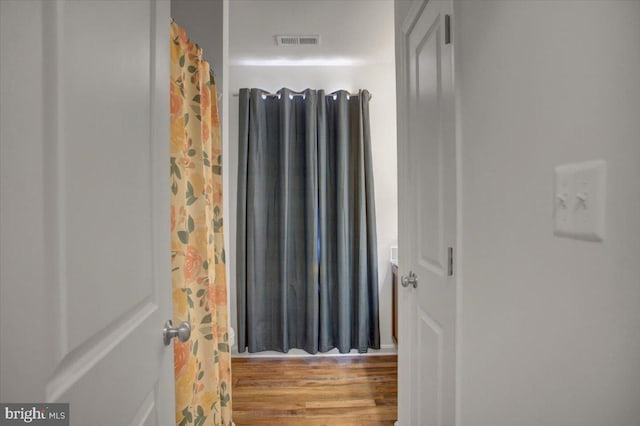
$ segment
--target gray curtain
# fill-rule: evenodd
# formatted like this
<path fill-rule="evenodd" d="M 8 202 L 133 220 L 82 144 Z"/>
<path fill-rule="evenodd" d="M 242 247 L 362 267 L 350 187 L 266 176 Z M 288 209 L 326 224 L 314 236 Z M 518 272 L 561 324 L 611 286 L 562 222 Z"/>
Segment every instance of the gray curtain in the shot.
<path fill-rule="evenodd" d="M 272 350 L 286 352 L 291 348 L 299 348 L 311 353 L 324 352 L 337 347 L 342 354 L 356 348 L 360 353 L 379 346 L 378 281 L 374 195 L 369 124 L 369 94 L 366 90 L 353 97 L 343 90 L 326 95 L 324 91 L 308 90 L 298 93 L 285 88 L 278 92 L 279 96 L 266 96 L 267 92 L 257 89 L 241 89 L 239 95 L 240 113 L 239 136 L 237 260 L 238 347 L 240 352 Z"/>

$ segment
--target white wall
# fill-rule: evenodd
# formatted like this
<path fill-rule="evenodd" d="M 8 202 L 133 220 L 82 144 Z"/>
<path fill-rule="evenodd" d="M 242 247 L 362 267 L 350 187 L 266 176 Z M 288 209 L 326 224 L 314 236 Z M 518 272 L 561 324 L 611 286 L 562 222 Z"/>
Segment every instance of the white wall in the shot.
<path fill-rule="evenodd" d="M 227 259 L 230 264 L 230 295 L 232 326 L 236 328 L 235 265 L 236 201 L 238 117 L 238 97 L 230 95 L 238 92 L 240 88 L 254 87 L 272 91 L 287 87 L 297 91 L 306 88 L 325 89 L 329 91 L 344 89 L 355 93 L 359 89 L 368 89 L 373 95 L 370 105 L 370 116 L 376 204 L 378 247 L 381 345 L 388 349 L 393 348 L 391 333 L 391 270 L 389 262 L 390 246 L 397 244 L 397 191 L 396 146 L 395 77 L 394 63 L 377 65 L 359 66 L 330 66 L 312 67 L 292 66 L 286 67 L 264 66 L 230 66 L 229 71 L 229 89 L 230 103 L 228 128 L 229 132 L 229 146 L 224 167 L 228 168 L 230 176 L 229 187 L 225 201 L 229 206 L 229 214 L 226 219 L 227 232 L 231 235 Z"/>
<path fill-rule="evenodd" d="M 457 82 L 460 95 L 463 189 L 463 246 L 461 394 L 461 426 L 632 426 L 640 423 L 640 1 L 456 1 L 454 17 Z M 577 241 L 553 236 L 553 169 L 557 164 L 604 158 L 608 163 L 606 240 L 601 243 Z"/>

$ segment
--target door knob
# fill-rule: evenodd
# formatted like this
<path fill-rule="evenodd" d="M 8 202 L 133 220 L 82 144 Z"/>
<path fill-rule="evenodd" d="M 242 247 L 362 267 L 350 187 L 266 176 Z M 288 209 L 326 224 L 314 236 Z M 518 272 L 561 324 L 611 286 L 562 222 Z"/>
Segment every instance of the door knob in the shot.
<path fill-rule="evenodd" d="M 183 322 L 175 329 L 171 320 L 167 320 L 164 326 L 163 331 L 163 341 L 165 346 L 168 346 L 170 343 L 172 338 L 177 337 L 181 342 L 185 342 L 189 339 L 191 331 L 191 327 L 189 322 Z"/>
<path fill-rule="evenodd" d="M 414 287 L 412 288 L 417 288 L 418 282 L 417 277 L 413 271 L 409 271 L 409 273 L 407 276 L 403 276 L 401 279 L 401 283 L 403 287 L 407 287 L 410 285 Z"/>

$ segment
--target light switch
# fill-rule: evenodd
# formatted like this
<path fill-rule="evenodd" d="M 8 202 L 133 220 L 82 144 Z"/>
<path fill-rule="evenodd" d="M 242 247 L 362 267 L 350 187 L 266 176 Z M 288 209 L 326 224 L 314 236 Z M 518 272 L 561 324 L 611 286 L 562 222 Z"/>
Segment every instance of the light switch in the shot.
<path fill-rule="evenodd" d="M 563 165 L 555 168 L 555 205 L 554 212 L 555 226 L 554 235 L 589 241 L 600 241 L 604 240 L 605 224 L 606 184 L 606 161 L 597 160 L 588 162 Z"/>
<path fill-rule="evenodd" d="M 565 166 L 556 167 L 556 173 L 555 177 L 556 181 L 555 204 L 555 231 L 556 235 L 569 236 L 572 226 L 571 222 L 570 195 L 573 191 L 572 182 L 572 175 L 573 171 L 571 167 Z"/>

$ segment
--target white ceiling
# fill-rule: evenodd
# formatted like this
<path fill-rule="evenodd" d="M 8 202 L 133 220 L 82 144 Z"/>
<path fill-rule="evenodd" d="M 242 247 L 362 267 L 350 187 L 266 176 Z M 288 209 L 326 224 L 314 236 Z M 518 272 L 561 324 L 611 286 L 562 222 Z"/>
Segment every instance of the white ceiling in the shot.
<path fill-rule="evenodd" d="M 231 65 L 359 65 L 389 63 L 394 61 L 394 45 L 393 0 L 231 0 L 229 12 L 230 27 L 229 60 Z M 319 46 L 277 46 L 274 35 L 320 35 L 321 41 Z"/>

